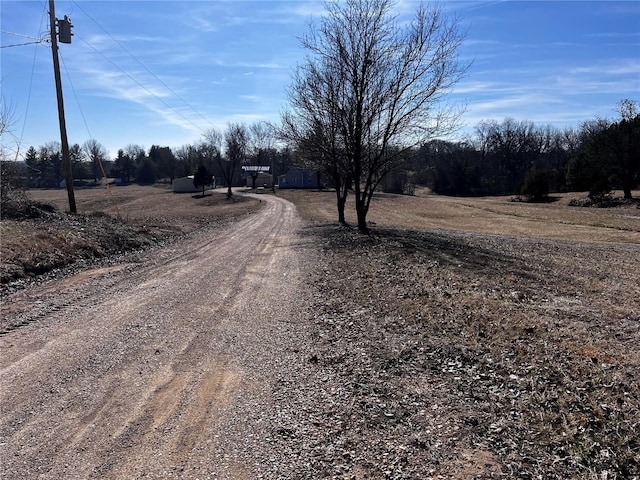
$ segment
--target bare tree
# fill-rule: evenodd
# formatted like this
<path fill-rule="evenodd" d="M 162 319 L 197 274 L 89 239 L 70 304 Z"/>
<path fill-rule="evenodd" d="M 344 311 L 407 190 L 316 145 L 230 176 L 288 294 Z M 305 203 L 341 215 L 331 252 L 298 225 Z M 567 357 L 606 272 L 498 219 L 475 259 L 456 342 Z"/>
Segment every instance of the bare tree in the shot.
<path fill-rule="evenodd" d="M 186 144 L 180 147 L 175 150 L 175 156 L 177 160 L 176 171 L 176 176 L 187 176 L 193 174 L 199 161 L 199 155 L 201 155 L 200 146 L 195 146 Z"/>
<path fill-rule="evenodd" d="M 218 167 L 218 171 L 222 176 L 222 180 L 227 186 L 227 198 L 232 198 L 232 188 L 237 169 L 249 155 L 249 132 L 247 126 L 241 123 L 229 123 L 226 130 L 223 135 L 219 130 L 212 128 L 206 131 L 203 136 L 203 141 L 200 147 L 201 152 L 206 152 L 209 158 L 214 160 Z M 224 146 L 224 156 L 222 152 Z"/>
<path fill-rule="evenodd" d="M 611 121 L 593 140 L 597 151 L 598 147 L 603 153 L 611 157 L 612 170 L 617 176 L 622 186 L 625 199 L 632 199 L 632 190 L 637 184 L 640 179 L 640 120 L 639 105 L 637 101 L 630 99 L 623 99 L 617 103 L 615 110 L 621 118 L 617 121 Z"/>
<path fill-rule="evenodd" d="M 462 40 L 457 21 L 446 18 L 441 8 L 418 6 L 414 19 L 403 25 L 392 12 L 392 0 L 347 0 L 325 2 L 327 12 L 302 40 L 308 56 L 296 72 L 289 95 L 292 110 L 283 124 L 296 129 L 290 136 L 302 138 L 320 130 L 324 138 L 330 136 L 345 161 L 341 173 L 353 183 L 359 231 L 367 232 L 366 218 L 374 191 L 384 176 L 403 162 L 405 151 L 453 128 L 458 112 L 441 104 L 444 96 L 466 71 L 467 67 L 458 61 L 457 52 Z M 333 163 L 337 158 L 321 157 Z"/>
<path fill-rule="evenodd" d="M 635 119 L 640 113 L 640 104 L 638 101 L 631 99 L 623 99 L 618 102 L 614 111 L 618 113 L 621 120 L 626 121 L 631 121 Z"/>
<path fill-rule="evenodd" d="M 0 98 L 0 216 L 5 217 L 10 216 L 22 210 L 16 207 L 25 203 L 24 193 L 22 188 L 16 188 L 18 185 L 17 162 L 11 160 L 17 159 L 19 143 L 12 131 L 13 126 L 15 122 L 15 110 L 12 104 L 6 104 L 3 95 Z M 16 145 L 15 155 L 9 154 L 10 144 L 11 143 Z M 10 136 L 10 140 L 6 139 Z"/>
<path fill-rule="evenodd" d="M 478 128 L 478 132 L 484 131 L 487 135 L 484 143 L 486 147 L 485 156 L 485 166 L 493 170 L 494 194 L 503 194 L 517 191 L 522 184 L 527 171 L 535 165 L 545 148 L 545 137 L 544 130 L 537 127 L 532 121 L 518 121 L 508 116 L 500 123 L 494 121 L 483 124 L 483 127 Z"/>
<path fill-rule="evenodd" d="M 283 126 L 283 137 L 294 144 L 297 148 L 298 159 L 296 163 L 303 167 L 317 170 L 330 181 L 336 192 L 336 202 L 338 214 L 338 221 L 342 224 L 346 224 L 345 207 L 349 190 L 352 185 L 348 161 L 338 128 L 336 117 L 332 115 L 324 115 L 321 109 L 310 109 L 308 117 L 303 119 L 285 113 L 282 118 Z M 329 98 L 324 98 L 325 102 L 329 102 Z"/>
<path fill-rule="evenodd" d="M 224 143 L 225 155 L 220 159 L 225 163 L 223 168 L 225 179 L 228 185 L 227 198 L 232 198 L 232 191 L 231 189 L 236 170 L 243 162 L 247 158 L 249 151 L 249 132 L 247 126 L 242 123 L 229 123 L 224 134 Z"/>
<path fill-rule="evenodd" d="M 217 167 L 216 175 L 221 174 L 225 183 L 227 183 L 226 170 L 226 165 L 222 157 L 222 148 L 223 136 L 221 132 L 215 128 L 211 128 L 203 134 L 203 140 L 198 146 L 198 153 L 205 165 L 209 165 L 211 172 L 214 172 L 215 167 Z M 217 178 L 213 178 L 217 186 Z"/>
<path fill-rule="evenodd" d="M 82 147 L 82 150 L 86 159 L 91 165 L 92 170 L 92 175 L 94 179 L 94 183 L 97 183 L 102 168 L 101 166 L 108 156 L 106 148 L 95 139 L 90 139 L 85 141 Z"/>
<path fill-rule="evenodd" d="M 248 129 L 249 155 L 245 158 L 244 162 L 252 167 L 248 172 L 252 179 L 252 188 L 256 189 L 256 181 L 263 167 L 269 167 L 274 157 L 274 151 L 275 135 L 273 127 L 267 122 L 262 121 L 251 124 Z"/>
<path fill-rule="evenodd" d="M 609 143 L 610 147 L 614 154 L 618 165 L 618 174 L 621 179 L 625 199 L 632 199 L 631 191 L 640 181 L 640 105 L 637 101 L 630 99 L 625 99 L 618 102 L 616 110 L 621 117 L 616 126 L 610 129 L 612 139 Z"/>
<path fill-rule="evenodd" d="M 0 99 L 0 153 L 2 161 L 9 160 L 7 151 L 8 143 L 5 137 L 11 137 L 11 143 L 17 143 L 17 139 L 12 132 L 12 128 L 15 123 L 15 109 L 13 104 L 8 104 L 2 95 Z"/>
<path fill-rule="evenodd" d="M 212 144 L 206 141 L 202 141 L 194 146 L 190 146 L 187 148 L 191 149 L 193 159 L 199 166 L 204 165 L 213 176 L 216 168 L 219 164 L 221 153 L 219 142 Z M 207 132 L 206 134 L 211 132 Z"/>

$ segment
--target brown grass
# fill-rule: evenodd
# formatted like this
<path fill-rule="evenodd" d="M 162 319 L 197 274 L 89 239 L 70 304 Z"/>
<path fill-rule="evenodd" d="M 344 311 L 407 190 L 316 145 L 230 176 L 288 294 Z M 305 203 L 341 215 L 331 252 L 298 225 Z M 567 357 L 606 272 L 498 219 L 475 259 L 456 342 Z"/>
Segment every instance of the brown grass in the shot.
<path fill-rule="evenodd" d="M 379 194 L 373 198 L 368 220 L 377 226 L 474 232 L 526 237 L 591 242 L 640 243 L 640 209 L 637 204 L 613 209 L 569 207 L 571 199 L 586 197 L 587 193 L 555 194 L 555 202 L 541 204 L 512 202 L 513 197 L 446 197 L 428 194 L 421 189 L 415 197 Z M 293 201 L 306 218 L 316 223 L 334 223 L 337 218 L 334 192 L 316 192 L 300 190 L 281 190 L 278 194 Z M 347 199 L 346 215 L 348 223 L 357 224 L 352 196 Z M 635 198 L 640 197 L 640 191 L 634 191 Z"/>
<path fill-rule="evenodd" d="M 133 185 L 102 187 L 76 188 L 74 192 L 78 214 L 101 214 L 120 219 L 130 224 L 178 229 L 183 233 L 187 233 L 204 224 L 242 215 L 255 210 L 257 202 L 240 197 L 235 197 L 231 200 L 227 200 L 221 190 L 207 192 L 203 198 L 200 193 L 173 193 L 170 185 L 160 184 L 152 186 Z M 35 189 L 26 192 L 33 200 L 53 205 L 61 211 L 69 211 L 68 197 L 65 189 Z"/>
<path fill-rule="evenodd" d="M 341 468 L 365 478 L 475 478 L 640 479 L 640 352 L 640 210 L 633 205 L 608 209 L 568 207 L 575 194 L 560 195 L 552 204 L 511 203 L 509 198 L 451 198 L 432 195 L 413 197 L 377 195 L 371 207 L 372 234 L 366 236 L 337 225 L 333 192 L 281 191 L 277 194 L 293 201 L 308 225 L 302 233 L 315 248 L 315 266 L 308 279 L 309 301 L 301 313 L 309 323 L 309 361 L 318 368 L 318 377 L 340 381 L 329 397 L 316 399 L 287 414 L 306 427 L 315 449 L 341 453 Z M 113 188 L 128 234 L 121 234 L 122 242 L 147 235 L 157 241 L 260 208 L 256 202 L 226 202 L 223 196 L 174 195 L 165 187 L 127 187 Z M 43 222 L 2 222 L 2 265 L 31 261 L 44 255 L 72 257 L 80 250 L 104 248 L 105 242 L 93 243 L 96 237 L 112 231 L 101 227 L 93 232 L 91 225 L 115 215 L 115 208 L 105 190 L 76 190 L 80 216 L 59 218 L 53 227 Z M 31 197 L 66 208 L 66 191 L 30 191 Z M 348 203 L 348 221 L 355 223 L 352 203 Z M 320 453 L 312 468 L 326 467 Z M 340 423 L 340 428 L 327 430 L 329 420 Z M 328 419 L 313 424 L 311 418 Z"/>
<path fill-rule="evenodd" d="M 369 447 L 368 461 L 384 472 L 387 459 L 394 465 L 412 466 L 396 478 L 471 478 L 638 479 L 640 474 L 640 384 L 640 267 L 640 211 L 634 206 L 606 209 L 567 207 L 572 195 L 564 195 L 552 204 L 536 205 L 509 202 L 509 198 L 470 198 L 377 196 L 371 208 L 372 233 L 367 236 L 336 226 L 333 193 L 289 191 L 277 193 L 294 201 L 313 226 L 310 236 L 322 236 L 320 266 L 309 281 L 319 300 L 309 307 L 309 315 L 315 319 L 318 363 L 342 379 L 348 411 L 336 412 L 356 419 L 349 426 L 349 441 L 357 445 L 370 444 L 373 437 L 382 448 Z M 384 405 L 387 415 L 378 415 L 375 405 Z"/>

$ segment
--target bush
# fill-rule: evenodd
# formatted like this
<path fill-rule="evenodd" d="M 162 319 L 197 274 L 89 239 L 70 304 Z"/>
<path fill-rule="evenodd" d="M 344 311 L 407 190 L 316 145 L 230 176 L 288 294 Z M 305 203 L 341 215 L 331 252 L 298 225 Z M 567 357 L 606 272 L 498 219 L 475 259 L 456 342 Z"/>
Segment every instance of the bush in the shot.
<path fill-rule="evenodd" d="M 35 202 L 28 198 L 22 185 L 22 180 L 17 174 L 14 162 L 0 162 L 0 219 L 15 219 L 36 218 L 41 216 L 45 212 L 50 212 L 54 210 L 52 206 Z"/>
<path fill-rule="evenodd" d="M 593 183 L 590 188 L 589 194 L 589 198 L 596 204 L 601 203 L 606 203 L 611 199 L 612 193 L 611 191 L 612 189 L 610 180 L 606 178 L 600 178 Z"/>
<path fill-rule="evenodd" d="M 406 195 L 415 196 L 416 178 L 417 174 L 413 171 L 403 170 L 399 170 L 388 173 L 382 183 L 382 192 Z"/>
<path fill-rule="evenodd" d="M 537 170 L 536 168 L 532 168 L 526 174 L 523 185 L 521 189 L 521 194 L 527 196 L 529 201 L 540 202 L 547 199 L 549 192 L 549 176 L 547 171 L 543 170 Z"/>

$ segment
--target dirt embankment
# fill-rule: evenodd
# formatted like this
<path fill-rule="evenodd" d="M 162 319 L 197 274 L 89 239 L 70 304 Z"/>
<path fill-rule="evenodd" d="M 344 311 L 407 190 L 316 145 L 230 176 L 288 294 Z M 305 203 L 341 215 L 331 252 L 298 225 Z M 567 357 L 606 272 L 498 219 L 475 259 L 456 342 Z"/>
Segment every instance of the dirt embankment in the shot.
<path fill-rule="evenodd" d="M 70 215 L 66 190 L 28 190 L 26 196 L 42 204 L 54 206 L 56 210 L 36 210 L 37 217 L 18 221 L 4 218 L 0 224 L 1 245 L 0 284 L 3 293 L 21 288 L 39 278 L 51 278 L 58 275 L 67 275 L 100 264 L 106 265 L 135 260 L 135 254 L 153 247 L 160 247 L 202 228 L 219 226 L 258 209 L 259 201 L 238 196 L 229 201 L 219 192 L 209 191 L 204 198 L 199 194 L 174 194 L 168 185 L 148 186 L 129 185 L 117 187 L 112 185 L 108 191 L 104 186 L 76 189 L 75 194 L 78 215 Z"/>

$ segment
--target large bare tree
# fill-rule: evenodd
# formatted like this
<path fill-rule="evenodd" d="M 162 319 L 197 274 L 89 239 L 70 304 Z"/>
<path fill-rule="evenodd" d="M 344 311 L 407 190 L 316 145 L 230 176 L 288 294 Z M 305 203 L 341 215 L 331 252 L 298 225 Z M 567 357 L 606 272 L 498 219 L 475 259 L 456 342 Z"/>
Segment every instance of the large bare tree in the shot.
<path fill-rule="evenodd" d="M 208 130 L 203 134 L 203 141 L 200 147 L 201 152 L 205 152 L 208 157 L 215 161 L 218 167 L 218 171 L 222 174 L 222 180 L 227 186 L 227 198 L 231 198 L 233 194 L 232 191 L 233 182 L 238 168 L 249 155 L 249 128 L 243 123 L 229 123 L 223 135 L 219 130 L 212 128 Z"/>
<path fill-rule="evenodd" d="M 101 166 L 106 159 L 107 161 L 108 154 L 106 148 L 98 141 L 92 138 L 84 142 L 82 146 L 82 150 L 86 159 L 91 165 L 91 171 L 94 179 L 94 183 L 97 183 L 102 168 Z"/>
<path fill-rule="evenodd" d="M 275 151 L 274 147 L 275 141 L 275 136 L 274 129 L 268 122 L 260 121 L 251 124 L 248 128 L 248 151 L 249 155 L 244 159 L 244 163 L 251 168 L 246 172 L 252 177 L 252 188 L 256 189 L 256 181 L 263 167 L 272 167 Z M 275 173 L 271 171 L 272 176 Z"/>
<path fill-rule="evenodd" d="M 419 5 L 410 22 L 403 22 L 393 13 L 394 2 L 387 0 L 334 0 L 325 2 L 326 13 L 318 23 L 310 25 L 310 32 L 302 38 L 302 45 L 307 51 L 306 60 L 298 67 L 288 94 L 292 110 L 282 115 L 286 138 L 322 141 L 325 145 L 314 145 L 316 157 L 321 166 L 326 162 L 339 171 L 341 179 L 336 188 L 348 192 L 349 183 L 353 185 L 359 231 L 367 232 L 366 219 L 373 193 L 384 176 L 404 161 L 406 150 L 448 131 L 454 126 L 458 111 L 443 104 L 443 98 L 465 73 L 467 66 L 458 60 L 458 51 L 463 39 L 456 20 L 447 17 L 441 7 Z"/>

